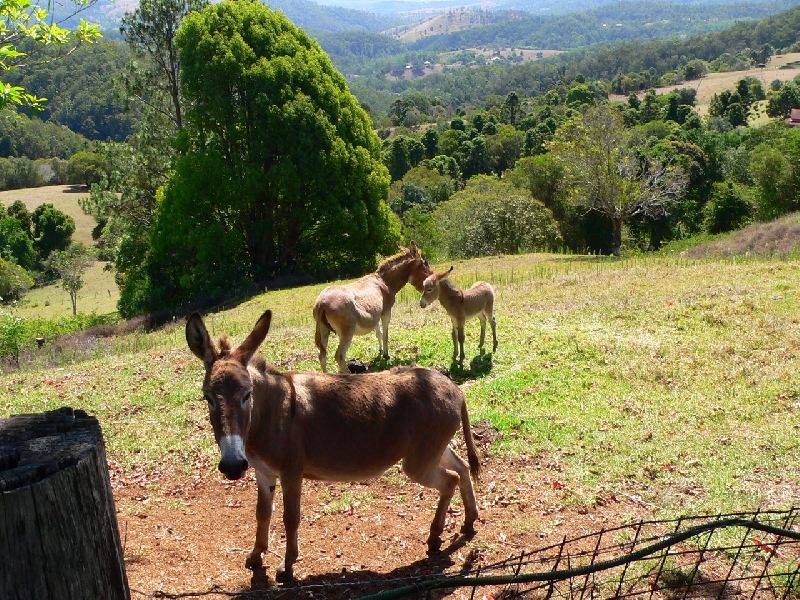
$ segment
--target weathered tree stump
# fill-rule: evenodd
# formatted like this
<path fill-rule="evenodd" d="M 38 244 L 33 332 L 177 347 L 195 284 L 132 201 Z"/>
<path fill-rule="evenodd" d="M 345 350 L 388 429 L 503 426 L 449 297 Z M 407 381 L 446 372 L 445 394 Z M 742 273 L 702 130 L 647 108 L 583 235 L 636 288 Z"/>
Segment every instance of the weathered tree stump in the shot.
<path fill-rule="evenodd" d="M 62 409 L 39 414 L 17 415 L 0 420 L 0 598 L 5 600 L 38 599 L 130 599 L 130 594 L 124 564 L 114 502 L 110 484 L 101 429 L 97 420 L 80 410 Z"/>

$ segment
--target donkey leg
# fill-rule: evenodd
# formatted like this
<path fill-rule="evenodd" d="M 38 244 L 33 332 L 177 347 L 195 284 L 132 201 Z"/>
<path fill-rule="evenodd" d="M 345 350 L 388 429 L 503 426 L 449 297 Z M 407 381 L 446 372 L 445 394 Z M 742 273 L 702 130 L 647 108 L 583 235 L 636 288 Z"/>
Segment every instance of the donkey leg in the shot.
<path fill-rule="evenodd" d="M 318 346 L 319 352 L 318 356 L 321 367 L 323 373 L 327 372 L 327 353 L 331 329 L 320 323 L 317 326 Z"/>
<path fill-rule="evenodd" d="M 256 477 L 258 489 L 258 496 L 256 512 L 257 525 L 255 542 L 253 550 L 246 560 L 245 568 L 252 568 L 261 567 L 263 564 L 262 554 L 268 550 L 269 542 L 269 531 L 270 523 L 274 508 L 273 501 L 276 482 L 276 477 L 272 475 L 256 471 Z"/>
<path fill-rule="evenodd" d="M 465 357 L 464 347 L 465 337 L 464 324 L 460 322 L 457 329 L 457 333 L 459 348 L 460 349 L 459 356 L 459 361 L 463 364 Z"/>
<path fill-rule="evenodd" d="M 434 552 L 438 551 L 442 543 L 441 535 L 444 530 L 446 514 L 456 487 L 459 483 L 459 475 L 455 472 L 447 469 L 437 463 L 424 466 L 412 465 L 408 458 L 403 461 L 403 470 L 411 480 L 427 487 L 437 489 L 440 494 L 436 511 L 430 529 L 430 534 L 427 541 L 429 552 Z"/>
<path fill-rule="evenodd" d="M 474 523 L 478 518 L 478 511 L 476 499 L 471 479 L 468 465 L 448 446 L 442 456 L 440 463 L 444 468 L 454 471 L 459 475 L 459 488 L 460 494 L 465 511 L 465 519 L 462 531 L 465 535 L 470 536 L 475 534 Z"/>
<path fill-rule="evenodd" d="M 388 344 L 388 330 L 391 317 L 391 311 L 389 311 L 381 316 L 382 331 L 381 350 L 383 357 L 389 359 Z"/>
<path fill-rule="evenodd" d="M 453 322 L 451 330 L 451 334 L 453 345 L 453 350 L 452 361 L 455 362 L 458 357 L 458 332 L 457 323 Z"/>
<path fill-rule="evenodd" d="M 342 332 L 337 349 L 335 354 L 335 358 L 339 368 L 339 373 L 344 374 L 349 374 L 350 372 L 347 365 L 346 356 L 350 346 L 352 343 L 354 334 L 350 332 Z"/>
<path fill-rule="evenodd" d="M 284 506 L 283 518 L 286 535 L 286 549 L 283 563 L 278 568 L 276 574 L 276 581 L 280 583 L 287 583 L 293 581 L 293 565 L 299 555 L 298 532 L 300 517 L 302 476 L 298 474 L 287 477 L 281 477 Z"/>
<path fill-rule="evenodd" d="M 482 355 L 485 339 L 487 319 L 484 313 L 480 313 L 478 316 L 480 324 L 480 332 L 479 351 Z"/>
<path fill-rule="evenodd" d="M 496 352 L 498 345 L 496 326 L 496 320 L 493 314 L 490 319 L 491 329 L 492 327 L 493 343 L 493 352 Z"/>

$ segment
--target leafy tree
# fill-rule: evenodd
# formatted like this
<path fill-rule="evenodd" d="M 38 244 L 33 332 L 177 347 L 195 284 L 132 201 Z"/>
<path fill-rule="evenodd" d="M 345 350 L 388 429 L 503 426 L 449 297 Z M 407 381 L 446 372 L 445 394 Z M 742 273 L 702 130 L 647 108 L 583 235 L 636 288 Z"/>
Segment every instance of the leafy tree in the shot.
<path fill-rule="evenodd" d="M 742 228 L 752 219 L 755 209 L 752 203 L 738 187 L 729 183 L 715 183 L 712 190 L 711 197 L 704 210 L 707 231 L 712 234 L 727 232 Z"/>
<path fill-rule="evenodd" d="M 32 236 L 32 216 L 25 203 L 20 200 L 16 200 L 8 207 L 7 212 L 8 216 L 14 218 L 20 222 L 24 231 L 28 233 L 29 236 Z"/>
<path fill-rule="evenodd" d="M 22 350 L 27 339 L 27 323 L 25 319 L 16 315 L 3 311 L 0 315 L 0 356 L 5 357 L 11 357 L 14 361 L 19 368 L 19 360 Z M 4 279 L 5 266 L 0 262 L 0 282 Z"/>
<path fill-rule="evenodd" d="M 26 270 L 21 266 L 9 261 L 0 258 L 0 301 L 6 303 L 21 299 L 35 283 Z"/>
<path fill-rule="evenodd" d="M 508 93 L 508 94 L 501 108 L 501 120 L 505 123 L 515 126 L 519 117 L 519 113 L 521 102 L 516 92 L 512 91 Z"/>
<path fill-rule="evenodd" d="M 18 219 L 12 217 L 8 217 L 0 221 L 0 252 L 5 260 L 11 260 L 26 270 L 31 270 L 34 266 L 37 256 L 30 233 Z"/>
<path fill-rule="evenodd" d="M 800 108 L 800 89 L 794 82 L 786 82 L 776 91 L 771 91 L 767 96 L 767 107 L 766 109 L 767 115 L 773 118 L 785 118 L 789 116 L 792 108 Z"/>
<path fill-rule="evenodd" d="M 429 127 L 429 128 L 425 130 L 421 137 L 421 141 L 425 149 L 425 158 L 430 159 L 436 157 L 439 138 L 439 134 L 437 130 Z"/>
<path fill-rule="evenodd" d="M 793 159 L 791 148 L 787 148 L 786 140 L 781 140 L 776 144 L 759 144 L 750 154 L 750 171 L 757 188 L 756 204 L 757 208 L 757 217 L 763 221 L 774 219 L 796 209 L 798 184 L 793 165 L 798 164 Z"/>
<path fill-rule="evenodd" d="M 46 259 L 53 251 L 66 249 L 70 245 L 72 235 L 75 230 L 75 223 L 72 217 L 55 208 L 53 204 L 45 203 L 37 207 L 32 216 L 34 243 L 40 260 Z"/>
<path fill-rule="evenodd" d="M 440 254 L 452 259 L 501 254 L 515 254 L 528 251 L 554 248 L 562 241 L 558 227 L 550 211 L 527 192 L 495 178 L 487 176 L 478 176 L 469 180 L 464 189 L 456 193 L 447 201 L 439 205 L 432 215 L 432 220 L 439 232 L 433 243 L 439 242 L 444 247 L 438 248 Z"/>
<path fill-rule="evenodd" d="M 67 167 L 67 174 L 68 180 L 72 183 L 82 183 L 88 187 L 95 183 L 99 183 L 104 176 L 105 166 L 104 157 L 98 153 L 94 152 L 81 151 L 76 153 L 68 160 Z"/>
<path fill-rule="evenodd" d="M 610 107 L 600 106 L 575 119 L 559 130 L 550 150 L 563 167 L 570 186 L 570 198 L 573 203 L 598 212 L 609 218 L 614 227 L 612 248 L 615 255 L 619 255 L 622 244 L 622 227 L 627 220 L 638 215 L 656 216 L 665 214 L 678 203 L 686 185 L 686 177 L 680 167 L 670 161 L 648 160 L 638 155 L 631 146 L 620 114 Z"/>
<path fill-rule="evenodd" d="M 587 84 L 579 84 L 569 90 L 566 97 L 565 102 L 566 105 L 574 108 L 579 107 L 582 105 L 593 105 L 596 97 L 594 92 Z"/>
<path fill-rule="evenodd" d="M 142 69 L 138 64 L 129 70 L 126 80 L 129 97 L 135 97 L 152 109 L 160 112 L 174 123 L 176 129 L 183 127 L 183 112 L 180 93 L 180 63 L 175 38 L 183 18 L 192 11 L 199 11 L 209 4 L 209 0 L 140 0 L 139 5 L 133 12 L 127 13 L 122 19 L 120 30 L 125 39 L 140 58 L 149 58 L 154 67 Z M 167 104 L 153 96 L 160 93 L 170 100 Z"/>
<path fill-rule="evenodd" d="M 80 242 L 75 242 L 65 250 L 55 250 L 50 258 L 50 267 L 59 274 L 62 286 L 69 294 L 72 303 L 73 315 L 77 315 L 77 294 L 84 285 L 83 276 L 86 270 L 94 261 L 93 251 Z"/>
<path fill-rule="evenodd" d="M 48 15 L 46 10 L 36 3 L 32 3 L 27 0 L 0 0 L 0 18 L 4 26 L 0 29 L 0 70 L 7 71 L 18 67 L 19 59 L 26 55 L 18 47 L 20 42 L 29 41 L 40 47 L 55 44 L 68 48 L 83 41 L 91 42 L 100 37 L 99 27 L 91 26 L 81 19 L 80 24 L 74 32 L 62 28 Z M 19 86 L 13 86 L 0 81 L 0 109 L 13 105 L 25 105 L 35 109 L 41 109 L 43 100 Z M 86 2 L 75 2 L 75 10 L 73 14 L 78 12 Z"/>
<path fill-rule="evenodd" d="M 256 1 L 222 2 L 186 16 L 176 39 L 181 63 L 182 92 L 192 107 L 185 118 L 186 134 L 179 145 L 185 155 L 179 157 L 158 207 L 151 234 L 152 251 L 147 272 L 153 290 L 151 301 L 164 306 L 199 298 L 225 294 L 240 283 L 292 272 L 373 268 L 376 254 L 390 252 L 399 234 L 399 227 L 386 202 L 390 176 L 380 160 L 380 143 L 368 117 L 320 47 L 284 17 Z"/>

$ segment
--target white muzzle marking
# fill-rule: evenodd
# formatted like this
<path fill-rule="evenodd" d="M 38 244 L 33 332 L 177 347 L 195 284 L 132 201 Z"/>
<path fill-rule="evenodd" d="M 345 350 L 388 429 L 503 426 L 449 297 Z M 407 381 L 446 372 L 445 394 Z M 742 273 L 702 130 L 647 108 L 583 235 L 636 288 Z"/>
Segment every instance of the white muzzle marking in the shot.
<path fill-rule="evenodd" d="M 226 435 L 221 438 L 219 445 L 221 453 L 221 460 L 224 462 L 246 458 L 245 448 L 242 437 L 239 435 Z"/>

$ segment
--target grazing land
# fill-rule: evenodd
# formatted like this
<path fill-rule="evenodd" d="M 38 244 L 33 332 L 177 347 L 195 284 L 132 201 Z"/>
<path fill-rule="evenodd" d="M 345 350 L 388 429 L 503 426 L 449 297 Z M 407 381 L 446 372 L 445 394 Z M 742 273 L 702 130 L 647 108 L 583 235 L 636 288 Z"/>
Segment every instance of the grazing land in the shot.
<path fill-rule="evenodd" d="M 6 208 L 18 200 L 24 202 L 29 211 L 33 212 L 39 205 L 47 203 L 53 204 L 55 208 L 70 216 L 75 220 L 76 228 L 73 239 L 90 246 L 93 242 L 91 233 L 96 224 L 94 218 L 82 212 L 77 199 L 88 197 L 89 193 L 84 186 L 59 185 L 30 188 L 15 190 L 0 191 L 0 201 Z"/>
<path fill-rule="evenodd" d="M 748 70 L 717 73 L 709 73 L 697 80 L 687 81 L 682 84 L 655 89 L 658 94 L 666 94 L 677 88 L 691 88 L 697 90 L 697 103 L 695 108 L 701 116 L 707 115 L 709 102 L 714 94 L 719 94 L 725 90 L 734 90 L 738 81 L 746 77 L 754 77 L 760 81 L 765 91 L 770 90 L 770 84 L 775 80 L 790 81 L 800 74 L 800 68 L 779 68 L 789 63 L 800 60 L 800 53 L 788 53 L 788 54 L 776 56 L 763 68 L 754 67 Z M 627 97 L 620 95 L 611 95 L 610 100 L 615 101 L 625 101 Z M 761 122 L 750 121 L 755 125 Z M 643 96 L 645 92 L 643 91 L 638 95 Z"/>
<path fill-rule="evenodd" d="M 94 218 L 82 212 L 77 199 L 89 196 L 84 186 L 58 185 L 5 191 L 0 192 L 0 202 L 6 207 L 20 199 L 32 213 L 38 205 L 49 203 L 75 220 L 76 228 L 73 239 L 89 246 L 93 244 L 91 233 L 96 224 Z M 106 269 L 107 263 L 98 260 L 84 274 L 84 286 L 78 293 L 77 307 L 80 312 L 102 315 L 116 312 L 119 290 L 114 280 L 113 273 Z M 40 317 L 55 318 L 72 314 L 72 306 L 68 292 L 61 287 L 60 283 L 56 283 L 32 289 L 14 309 L 15 314 L 24 317 Z"/>
<path fill-rule="evenodd" d="M 462 288 L 481 278 L 495 286 L 499 344 L 496 354 L 477 354 L 478 321 L 467 324 L 465 368 L 451 364 L 450 322 L 439 304 L 421 310 L 416 292 L 407 287 L 399 295 L 389 333 L 390 361 L 378 360 L 375 336 L 357 337 L 348 355 L 376 369 L 414 363 L 448 372 L 465 392 L 484 461 L 484 475 L 476 490 L 482 518 L 472 541 L 459 540 L 460 508 L 457 499 L 444 536 L 446 551 L 432 559 L 425 556 L 425 539 L 435 501 L 434 493 L 409 482 L 395 469 L 375 481 L 350 484 L 311 482 L 304 487 L 300 533 L 301 557 L 294 570 L 303 584 L 401 577 L 442 569 L 457 570 L 469 559 L 490 562 L 633 519 L 790 507 L 800 496 L 800 261 L 779 256 L 693 258 L 686 251 L 626 259 L 538 254 L 456 262 L 451 278 Z M 201 391 L 203 365 L 187 350 L 182 321 L 146 334 L 139 332 L 103 341 L 105 350 L 84 361 L 55 368 L 8 372 L 0 378 L 0 416 L 72 406 L 98 416 L 103 428 L 130 584 L 137 593 L 207 591 L 215 584 L 231 592 L 274 587 L 274 569 L 285 548 L 281 518 L 274 519 L 266 570 L 246 571 L 243 566 L 254 537 L 256 489 L 252 471 L 240 482 L 225 482 L 215 470 L 218 456 Z M 261 351 L 278 369 L 317 370 L 311 307 L 323 284 L 268 292 L 205 318 L 212 336 L 228 334 L 239 344 L 265 309 L 274 311 L 273 327 Z M 455 591 L 451 597 L 468 597 L 469 591 Z"/>

